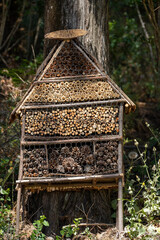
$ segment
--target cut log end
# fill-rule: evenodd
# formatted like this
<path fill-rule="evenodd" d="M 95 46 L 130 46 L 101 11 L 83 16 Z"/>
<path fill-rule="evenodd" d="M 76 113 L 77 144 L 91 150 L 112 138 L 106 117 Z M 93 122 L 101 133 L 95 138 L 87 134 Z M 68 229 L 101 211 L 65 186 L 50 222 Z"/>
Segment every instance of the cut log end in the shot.
<path fill-rule="evenodd" d="M 45 38 L 50 39 L 64 40 L 68 40 L 83 36 L 87 34 L 88 32 L 88 31 L 81 29 L 69 29 L 67 30 L 61 30 L 48 33 L 45 36 Z"/>

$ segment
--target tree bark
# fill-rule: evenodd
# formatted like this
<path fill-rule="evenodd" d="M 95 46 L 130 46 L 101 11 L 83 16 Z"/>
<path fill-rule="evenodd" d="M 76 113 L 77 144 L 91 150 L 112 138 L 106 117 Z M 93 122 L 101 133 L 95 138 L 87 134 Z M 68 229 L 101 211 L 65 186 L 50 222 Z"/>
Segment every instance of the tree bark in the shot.
<path fill-rule="evenodd" d="M 45 9 L 45 25 L 44 30 L 45 34 L 54 31 L 64 29 L 76 29 L 80 28 L 88 31 L 87 35 L 79 39 L 84 45 L 87 49 L 89 51 L 97 58 L 102 65 L 106 71 L 108 71 L 109 61 L 109 45 L 108 22 L 108 0 L 102 0 L 99 1 L 95 0 L 75 0 L 77 1 L 71 0 L 46 0 Z M 45 40 L 44 51 L 45 57 L 49 52 L 49 51 L 54 45 L 55 41 L 51 40 Z"/>
<path fill-rule="evenodd" d="M 109 54 L 108 47 L 109 43 L 108 38 L 108 1 L 106 0 L 54 0 L 45 0 L 45 33 L 63 29 L 79 29 L 77 28 L 88 30 L 88 35 L 80 38 L 79 39 L 86 48 L 90 52 L 97 58 L 105 70 L 108 71 L 108 63 Z M 38 219 L 40 215 L 44 214 L 49 222 L 51 227 L 45 229 L 45 233 L 49 235 L 52 233 L 58 233 L 62 226 L 73 223 L 73 219 L 76 218 L 82 217 L 84 222 L 91 222 L 111 223 L 110 196 L 109 191 L 105 190 L 96 191 L 94 190 L 83 190 L 75 192 L 51 192 L 49 193 L 45 191 L 35 194 L 30 195 L 28 199 L 27 208 L 28 216 L 31 220 Z M 47 55 L 55 43 L 55 40 L 45 40 L 44 51 L 44 55 Z"/>

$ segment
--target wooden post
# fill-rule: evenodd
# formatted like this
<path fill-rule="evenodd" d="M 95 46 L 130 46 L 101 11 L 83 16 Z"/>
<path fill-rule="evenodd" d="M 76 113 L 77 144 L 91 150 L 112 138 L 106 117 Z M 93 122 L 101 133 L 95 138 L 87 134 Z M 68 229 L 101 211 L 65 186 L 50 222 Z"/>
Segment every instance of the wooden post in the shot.
<path fill-rule="evenodd" d="M 22 185 L 20 184 L 18 184 L 18 189 L 17 200 L 16 215 L 16 236 L 18 236 L 19 232 L 19 225 L 20 211 L 20 205 L 21 199 Z"/>
<path fill-rule="evenodd" d="M 21 201 L 22 185 L 23 184 L 18 184 L 18 188 L 17 201 L 16 216 L 16 233 L 17 237 L 19 233 L 19 223 L 20 213 Z M 23 176 L 23 148 L 22 143 L 20 146 L 20 160 L 19 171 L 19 175 L 18 179 L 21 180 Z M 23 112 L 22 122 L 21 137 L 21 142 L 24 140 L 25 123 L 25 113 Z"/>
<path fill-rule="evenodd" d="M 117 225 L 119 232 L 122 232 L 123 230 L 123 179 L 121 178 L 119 179 L 118 180 L 118 221 Z M 118 171 L 120 175 L 123 171 L 123 140 L 121 140 L 119 142 L 118 149 L 118 153 L 119 157 L 118 160 Z M 119 134 L 122 138 L 123 136 L 123 105 L 121 102 L 120 106 L 119 115 Z"/>

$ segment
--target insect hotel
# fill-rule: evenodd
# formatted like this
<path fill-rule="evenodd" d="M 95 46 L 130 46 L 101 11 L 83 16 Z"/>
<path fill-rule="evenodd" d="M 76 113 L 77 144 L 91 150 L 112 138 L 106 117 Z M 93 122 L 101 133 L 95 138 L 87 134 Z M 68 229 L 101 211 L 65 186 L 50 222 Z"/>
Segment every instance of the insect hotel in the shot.
<path fill-rule="evenodd" d="M 17 211 L 17 230 L 19 227 L 19 221 L 22 190 L 26 188 L 31 189 L 54 191 L 85 189 L 99 189 L 118 188 L 118 227 L 120 231 L 123 229 L 122 191 L 123 183 L 123 163 L 122 159 L 123 143 L 123 112 L 128 113 L 135 110 L 135 105 L 105 72 L 97 61 L 84 47 L 76 38 L 87 33 L 83 30 L 66 30 L 49 33 L 45 37 L 51 39 L 57 39 L 57 43 L 37 71 L 35 78 L 27 92 L 21 101 L 12 113 L 11 116 L 12 121 L 16 116 L 20 116 L 21 126 L 21 139 L 19 177 L 17 183 L 18 192 Z"/>

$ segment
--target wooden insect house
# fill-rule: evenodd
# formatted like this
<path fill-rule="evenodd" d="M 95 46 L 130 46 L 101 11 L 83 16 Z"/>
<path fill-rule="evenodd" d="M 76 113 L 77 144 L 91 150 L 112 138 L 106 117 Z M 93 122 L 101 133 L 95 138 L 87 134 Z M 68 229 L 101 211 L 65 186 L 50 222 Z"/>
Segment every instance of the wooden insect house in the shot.
<path fill-rule="evenodd" d="M 123 229 L 122 193 L 123 181 L 123 165 L 122 161 L 123 135 L 122 131 L 123 127 L 123 112 L 135 111 L 135 105 L 105 72 L 97 61 L 83 46 L 76 38 L 86 33 L 82 30 L 65 30 L 46 34 L 48 38 L 58 39 L 56 44 L 39 68 L 35 78 L 28 91 L 13 112 L 11 116 L 12 119 L 19 115 L 21 119 L 21 136 L 20 159 L 19 177 L 17 182 L 18 190 L 17 213 L 17 229 L 19 226 L 19 220 L 21 196 L 23 192 L 22 189 L 36 189 L 53 191 L 85 189 L 105 189 L 114 187 L 118 187 L 118 223 L 119 231 Z"/>

